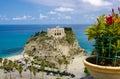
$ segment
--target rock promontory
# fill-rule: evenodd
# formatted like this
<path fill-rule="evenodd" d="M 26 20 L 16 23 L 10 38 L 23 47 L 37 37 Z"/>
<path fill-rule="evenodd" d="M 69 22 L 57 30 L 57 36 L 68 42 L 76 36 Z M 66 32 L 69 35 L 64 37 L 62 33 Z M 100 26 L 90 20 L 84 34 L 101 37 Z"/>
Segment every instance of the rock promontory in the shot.
<path fill-rule="evenodd" d="M 67 63 L 68 64 L 69 64 L 75 56 L 80 55 L 86 55 L 86 53 L 83 48 L 80 47 L 78 43 L 77 39 L 72 29 L 73 28 L 68 27 L 60 28 L 61 27 L 57 27 L 55 28 L 50 28 L 46 31 L 37 32 L 29 38 L 29 39 L 26 43 L 25 47 L 24 48 L 24 54 L 29 54 L 27 55 L 34 57 L 32 58 L 37 58 L 37 61 L 40 61 L 44 59 L 46 61 L 55 65 L 57 69 L 58 68 L 65 68 Z"/>

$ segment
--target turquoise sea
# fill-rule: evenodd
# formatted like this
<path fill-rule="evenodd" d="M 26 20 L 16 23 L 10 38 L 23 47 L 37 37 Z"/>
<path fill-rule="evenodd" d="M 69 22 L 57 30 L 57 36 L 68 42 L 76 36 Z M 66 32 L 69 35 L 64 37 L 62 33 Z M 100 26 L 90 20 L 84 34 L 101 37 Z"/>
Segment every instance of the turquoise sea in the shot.
<path fill-rule="evenodd" d="M 0 25 L 0 58 L 8 57 L 11 56 L 21 54 L 23 50 L 24 46 L 26 42 L 30 37 L 32 35 L 36 32 L 44 30 L 45 30 L 46 32 L 47 28 L 56 27 L 57 25 L 58 24 L 54 25 L 56 24 L 52 24 L 50 25 Z M 59 24 L 60 27 L 72 27 L 74 32 L 75 32 L 77 38 L 80 46 L 85 49 L 88 53 L 88 55 L 90 54 L 93 48 L 93 46 L 92 48 L 93 42 L 89 42 L 86 35 L 85 34 L 85 28 L 86 30 L 89 25 L 90 27 L 90 24 L 66 24 L 68 25 L 62 24 L 63 25 Z"/>

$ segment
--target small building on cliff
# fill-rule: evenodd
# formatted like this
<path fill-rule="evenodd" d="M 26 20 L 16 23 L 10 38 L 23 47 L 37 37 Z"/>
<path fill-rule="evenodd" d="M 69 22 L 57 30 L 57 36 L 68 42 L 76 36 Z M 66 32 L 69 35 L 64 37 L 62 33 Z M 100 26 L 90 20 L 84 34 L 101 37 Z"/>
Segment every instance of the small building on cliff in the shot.
<path fill-rule="evenodd" d="M 57 28 L 48 28 L 47 32 L 47 36 L 50 37 L 52 36 L 56 38 L 61 38 L 65 36 L 66 35 L 64 29 L 65 28 L 61 28 L 58 26 L 55 27 Z"/>

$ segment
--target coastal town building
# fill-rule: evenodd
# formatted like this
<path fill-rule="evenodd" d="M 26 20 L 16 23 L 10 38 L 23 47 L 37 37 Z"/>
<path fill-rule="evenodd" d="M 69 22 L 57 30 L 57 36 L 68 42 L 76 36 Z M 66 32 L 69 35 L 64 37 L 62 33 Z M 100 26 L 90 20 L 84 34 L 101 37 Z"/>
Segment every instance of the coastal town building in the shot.
<path fill-rule="evenodd" d="M 47 32 L 47 36 L 50 37 L 52 36 L 56 38 L 61 38 L 65 36 L 66 35 L 64 29 L 65 28 L 61 28 L 58 26 L 55 27 L 57 28 L 48 28 Z"/>

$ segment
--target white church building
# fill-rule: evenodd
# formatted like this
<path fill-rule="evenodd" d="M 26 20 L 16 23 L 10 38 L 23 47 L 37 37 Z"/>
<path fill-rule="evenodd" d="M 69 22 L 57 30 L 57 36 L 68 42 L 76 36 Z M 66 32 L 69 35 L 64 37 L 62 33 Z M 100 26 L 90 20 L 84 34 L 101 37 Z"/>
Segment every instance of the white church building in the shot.
<path fill-rule="evenodd" d="M 55 27 L 57 28 L 48 28 L 47 32 L 47 36 L 50 37 L 52 36 L 56 38 L 61 38 L 65 36 L 66 35 L 64 29 L 65 28 L 61 28 L 58 26 Z"/>

